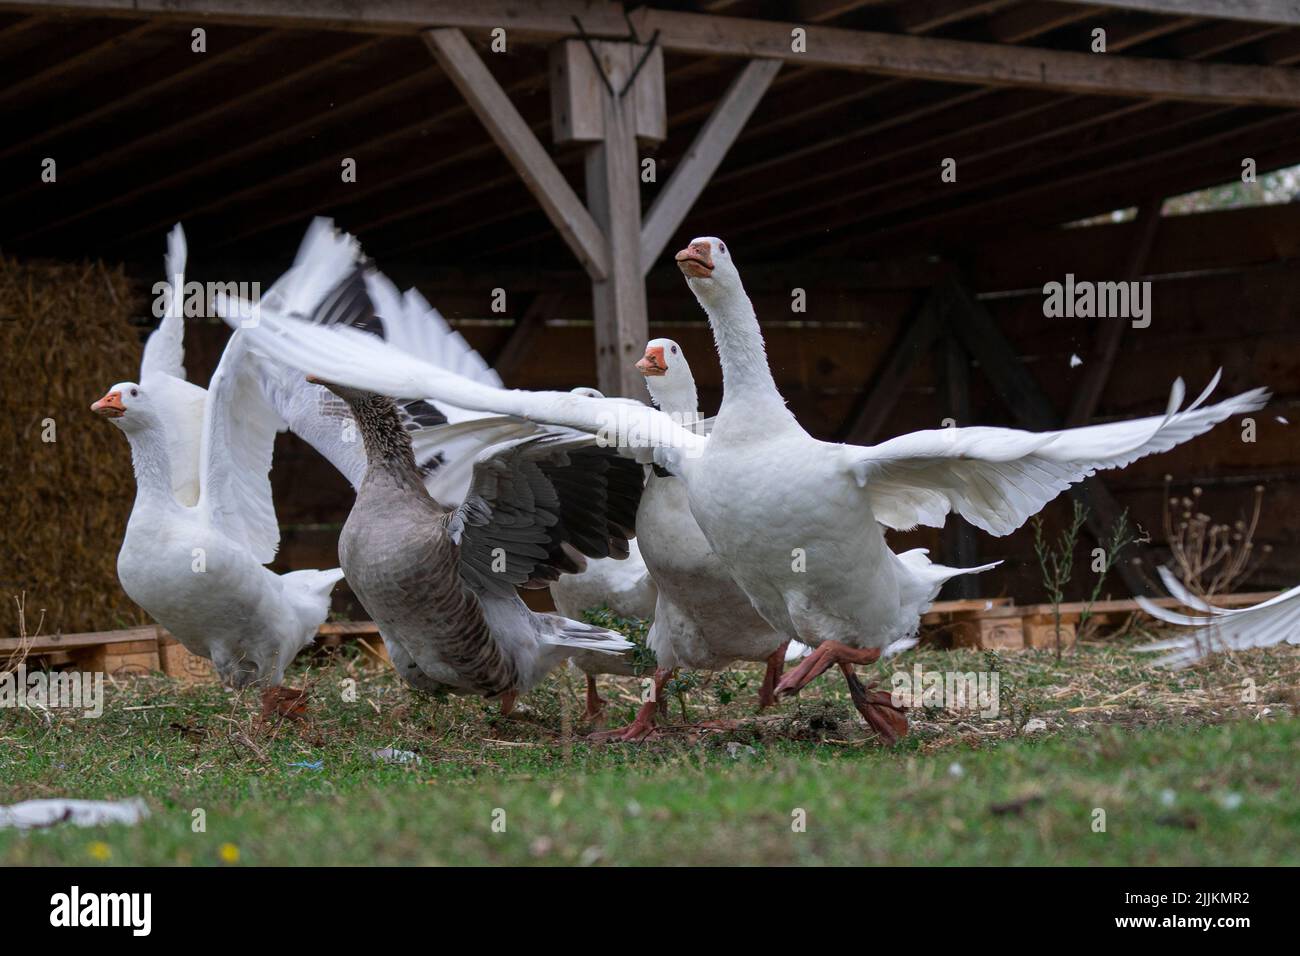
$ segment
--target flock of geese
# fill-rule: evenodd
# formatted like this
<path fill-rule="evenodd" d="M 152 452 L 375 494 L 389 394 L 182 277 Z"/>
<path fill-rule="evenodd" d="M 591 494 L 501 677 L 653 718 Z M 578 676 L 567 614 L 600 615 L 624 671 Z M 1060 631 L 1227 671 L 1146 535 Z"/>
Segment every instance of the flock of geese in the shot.
<path fill-rule="evenodd" d="M 688 287 L 707 314 L 723 370 L 724 395 L 717 418 L 702 420 L 694 380 L 682 347 L 667 338 L 651 340 L 638 364 L 656 407 L 579 388 L 570 393 L 511 390 L 416 291 L 401 292 L 364 257 L 357 241 L 319 219 L 310 226 L 292 267 L 254 304 L 219 295 L 211 305 L 235 329 L 206 390 L 188 381 L 183 363 L 185 239 L 178 225 L 167 240 L 168 310 L 145 347 L 138 381 L 116 383 L 91 408 L 117 425 L 130 443 L 138 490 L 117 562 L 124 591 L 192 652 L 210 659 L 227 685 L 260 687 L 267 712 L 296 713 L 302 692 L 283 687 L 285 668 L 313 639 L 328 613 L 332 588 L 343 576 L 378 627 L 396 672 L 416 689 L 496 698 L 505 712 L 555 668 L 570 660 L 588 676 L 587 717 L 601 712 L 596 675 L 632 675 L 638 649 L 621 634 L 581 622 L 582 611 L 598 606 L 653 622 L 646 641 L 656 660 L 653 689 L 632 724 L 603 735 L 637 741 L 654 733 L 660 690 L 678 668 L 717 670 L 739 660 L 766 663 L 758 706 L 769 706 L 837 666 L 863 719 L 888 742 L 907 733 L 907 717 L 886 692 L 863 684 L 853 669 L 912 647 L 921 616 L 948 578 L 994 567 L 952 568 L 932 563 L 923 549 L 894 554 L 884 531 L 942 525 L 952 512 L 992 535 L 1008 535 L 1068 486 L 1096 472 L 1167 450 L 1267 401 L 1264 388 L 1206 405 L 1219 376 L 1188 406 L 1179 379 L 1163 415 L 1045 433 L 978 426 L 919 431 L 866 447 L 811 438 L 787 408 L 770 373 L 760 326 L 727 246 L 716 238 L 697 238 L 675 256 Z M 280 542 L 269 477 L 275 435 L 286 427 L 307 441 L 353 485 L 357 497 L 339 539 L 339 568 L 275 574 L 268 568 Z M 1155 645 L 1172 665 L 1188 664 L 1210 650 L 1300 641 L 1300 587 L 1254 608 L 1226 612 L 1199 601 L 1165 574 L 1170 591 L 1202 617 L 1151 612 L 1192 630 Z M 550 586 L 559 614 L 534 612 L 517 590 Z"/>

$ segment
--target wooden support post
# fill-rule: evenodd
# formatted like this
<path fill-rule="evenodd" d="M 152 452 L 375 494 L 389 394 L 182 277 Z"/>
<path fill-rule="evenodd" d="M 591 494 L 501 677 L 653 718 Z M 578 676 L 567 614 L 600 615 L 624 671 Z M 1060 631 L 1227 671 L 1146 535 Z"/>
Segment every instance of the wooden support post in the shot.
<path fill-rule="evenodd" d="M 560 171 L 459 29 L 424 30 L 423 37 L 442 68 L 464 97 L 504 154 L 593 279 L 604 279 L 609 272 L 607 243 L 600 229 Z"/>
<path fill-rule="evenodd" d="M 656 198 L 645 218 L 642 234 L 641 269 L 644 275 L 652 269 L 668 242 L 700 195 L 781 67 L 780 60 L 751 60 L 732 83 L 692 142 L 677 168 Z"/>
<path fill-rule="evenodd" d="M 648 338 L 648 320 L 644 282 L 641 270 L 641 201 L 635 118 L 631 97 L 619 96 L 634 66 L 630 57 L 611 55 L 603 51 L 626 44 L 601 44 L 600 63 L 609 82 L 598 90 L 603 116 L 603 138 L 588 147 L 585 162 L 585 181 L 589 208 L 607 238 L 608 275 L 592 282 L 598 388 L 607 395 L 648 399 L 643 376 L 634 368 Z"/>
<path fill-rule="evenodd" d="M 552 49 L 550 73 L 553 128 L 557 143 L 588 142 L 584 171 L 588 205 L 584 206 L 459 28 L 424 30 L 427 45 L 589 273 L 592 283 L 598 386 L 607 395 L 648 399 L 643 377 L 633 367 L 649 335 L 644 275 L 696 199 L 781 65 L 779 60 L 752 61 L 728 91 L 655 204 L 643 231 L 638 142 L 663 140 L 667 130 L 662 49 L 655 44 L 602 40 L 564 40 Z M 520 325 L 522 347 L 509 343 L 504 358 L 514 360 L 536 330 L 534 322 Z"/>
<path fill-rule="evenodd" d="M 972 415 L 969 390 L 969 375 L 970 357 L 950 330 L 941 341 L 939 352 L 947 415 L 957 428 L 972 425 Z M 976 531 L 961 515 L 952 514 L 943 528 L 944 563 L 954 567 L 971 567 L 979 564 Z M 967 574 L 952 578 L 945 586 L 942 596 L 947 600 L 971 599 L 978 596 L 980 588 L 976 576 Z"/>
<path fill-rule="evenodd" d="M 970 353 L 976 358 L 989 380 L 1022 427 L 1037 431 L 1060 429 L 1060 420 L 1047 398 L 1025 368 L 985 307 L 956 278 L 948 278 L 940 289 L 949 305 L 949 324 Z M 1070 487 L 1070 494 L 1088 509 L 1088 530 L 1099 543 L 1106 540 L 1122 510 L 1100 479 L 1093 477 Z M 1150 590 L 1136 566 L 1129 560 L 1121 559 L 1115 567 L 1132 595 L 1146 595 Z M 1134 545 L 1135 552 L 1141 557 L 1141 545 Z"/>
<path fill-rule="evenodd" d="M 1074 394 L 1066 420 L 1067 427 L 1087 425 L 1096 411 L 1112 369 L 1129 320 L 1122 317 L 1113 317 L 1099 328 L 1080 384 Z M 1123 281 L 1137 281 L 1143 273 L 1161 218 L 1163 198 L 1156 197 L 1143 204 L 1137 217 L 1135 241 Z"/>

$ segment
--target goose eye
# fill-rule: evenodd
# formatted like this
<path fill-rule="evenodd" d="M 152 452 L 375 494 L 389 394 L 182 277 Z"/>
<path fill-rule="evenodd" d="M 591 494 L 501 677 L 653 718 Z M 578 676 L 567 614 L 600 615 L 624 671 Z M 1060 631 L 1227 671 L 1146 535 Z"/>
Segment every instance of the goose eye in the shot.
<path fill-rule="evenodd" d="M 132 388 L 130 392 L 131 397 L 138 397 L 138 389 Z"/>
<path fill-rule="evenodd" d="M 725 254 L 727 251 L 725 244 L 720 242 L 719 247 L 720 252 Z"/>
<path fill-rule="evenodd" d="M 673 354 L 677 354 L 678 350 L 676 346 L 671 347 L 671 353 Z"/>

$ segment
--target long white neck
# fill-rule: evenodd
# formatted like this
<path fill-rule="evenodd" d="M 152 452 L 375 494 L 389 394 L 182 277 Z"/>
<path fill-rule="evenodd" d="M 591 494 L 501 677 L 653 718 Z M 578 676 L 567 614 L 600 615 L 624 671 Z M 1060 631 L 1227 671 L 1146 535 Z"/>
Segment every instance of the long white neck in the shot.
<path fill-rule="evenodd" d="M 646 384 L 654 403 L 662 411 L 671 415 L 694 416 L 698 411 L 699 406 L 697 388 L 690 370 L 683 360 L 677 359 L 674 368 L 666 376 L 647 376 Z"/>
<path fill-rule="evenodd" d="M 742 409 L 749 420 L 762 419 L 769 426 L 794 420 L 777 389 L 768 364 L 762 333 L 752 303 L 741 286 L 734 289 L 715 289 L 708 295 L 697 295 L 708 316 L 717 348 L 723 375 L 723 399 L 719 415 L 725 415 L 729 407 Z"/>
<path fill-rule="evenodd" d="M 164 431 L 161 427 L 142 427 L 125 433 L 132 449 L 132 457 L 137 486 L 136 507 L 146 502 L 155 504 L 176 505 L 172 490 L 171 468 Z"/>

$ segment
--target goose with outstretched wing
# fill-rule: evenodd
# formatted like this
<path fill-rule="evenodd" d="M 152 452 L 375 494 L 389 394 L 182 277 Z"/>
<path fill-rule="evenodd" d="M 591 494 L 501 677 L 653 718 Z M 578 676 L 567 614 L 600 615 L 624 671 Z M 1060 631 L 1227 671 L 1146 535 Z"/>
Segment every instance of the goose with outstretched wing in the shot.
<path fill-rule="evenodd" d="M 1207 405 L 1210 388 L 1184 409 L 1182 380 L 1175 383 L 1164 415 L 1040 434 L 1007 428 L 953 428 L 913 433 L 873 446 L 828 443 L 809 436 L 790 413 L 772 378 L 758 321 L 725 242 L 709 237 L 694 240 L 676 256 L 678 265 L 708 317 L 723 368 L 724 398 L 713 429 L 707 438 L 683 427 L 661 412 L 624 400 L 494 389 L 473 383 L 356 336 L 286 321 L 259 327 L 259 343 L 278 358 L 336 381 L 394 395 L 417 395 L 588 431 L 608 444 L 645 451 L 685 484 L 691 512 L 708 542 L 764 620 L 779 633 L 815 649 L 776 686 L 777 695 L 796 692 L 833 665 L 842 669 L 859 712 L 887 740 L 907 732 L 906 714 L 885 692 L 869 690 L 856 678 L 853 666 L 874 662 L 914 643 L 920 617 L 950 577 L 992 567 L 961 569 L 932 564 L 923 549 L 894 554 L 885 543 L 884 527 L 941 526 L 952 511 L 995 536 L 1011 533 L 1064 489 L 1102 469 L 1123 467 L 1139 457 L 1169 450 L 1232 416 L 1260 409 L 1269 397 L 1263 388 Z"/>

